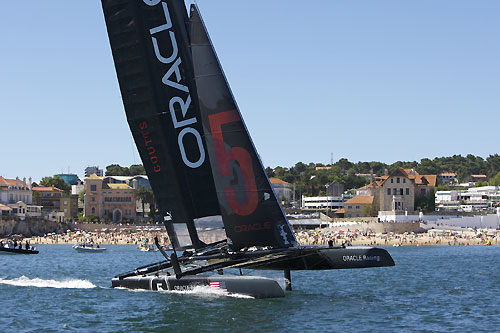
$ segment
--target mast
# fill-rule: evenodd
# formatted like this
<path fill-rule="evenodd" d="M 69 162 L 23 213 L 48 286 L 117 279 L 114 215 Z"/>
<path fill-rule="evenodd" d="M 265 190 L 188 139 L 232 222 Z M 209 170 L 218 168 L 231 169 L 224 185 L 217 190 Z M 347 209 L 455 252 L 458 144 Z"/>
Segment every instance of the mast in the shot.
<path fill-rule="evenodd" d="M 191 6 L 190 20 L 191 24 L 190 36 L 196 85 L 205 138 L 218 200 L 229 243 L 236 249 L 251 246 L 291 247 L 296 244 L 296 239 L 276 197 L 244 123 L 215 52 L 196 4 Z"/>

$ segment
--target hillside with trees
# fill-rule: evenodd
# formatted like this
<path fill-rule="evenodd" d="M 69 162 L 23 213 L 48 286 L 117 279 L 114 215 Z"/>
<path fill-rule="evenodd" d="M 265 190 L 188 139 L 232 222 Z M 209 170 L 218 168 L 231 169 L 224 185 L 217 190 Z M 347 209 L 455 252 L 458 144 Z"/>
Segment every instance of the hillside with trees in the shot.
<path fill-rule="evenodd" d="M 447 157 L 439 157 L 432 159 L 425 158 L 419 161 L 398 161 L 392 164 L 388 164 L 380 162 L 361 162 L 354 163 L 342 157 L 328 169 L 316 170 L 316 167 L 329 166 L 318 163 L 311 163 L 307 164 L 300 162 L 289 168 L 280 166 L 273 168 L 267 167 L 266 172 L 269 177 L 276 177 L 295 185 L 297 195 L 315 196 L 326 194 L 326 185 L 334 181 L 340 182 L 346 190 L 358 188 L 369 183 L 368 178 L 357 176 L 355 174 L 368 174 L 372 172 L 379 176 L 383 176 L 386 170 L 390 173 L 397 168 L 415 169 L 419 174 L 432 174 L 437 175 L 441 173 L 450 172 L 456 173 L 460 183 L 469 181 L 470 174 L 486 174 L 490 180 L 489 185 L 500 185 L 500 155 L 494 154 L 485 159 L 470 154 L 465 157 L 458 155 Z M 488 181 L 484 184 L 479 185 L 488 185 Z"/>
<path fill-rule="evenodd" d="M 326 194 L 326 185 L 336 181 L 343 185 L 346 190 L 358 188 L 368 184 L 370 180 L 355 174 L 368 174 L 372 172 L 379 176 L 383 176 L 386 170 L 390 173 L 397 168 L 415 169 L 419 174 L 438 174 L 448 172 L 456 172 L 459 183 L 468 182 L 471 174 L 484 174 L 488 176 L 490 182 L 482 182 L 477 185 L 495 185 L 500 186 L 500 154 L 489 155 L 486 159 L 470 154 L 466 156 L 456 155 L 448 157 L 437 157 L 433 159 L 424 158 L 419 161 L 400 161 L 390 164 L 375 161 L 354 163 L 345 158 L 339 159 L 333 166 L 312 162 L 307 164 L 300 162 L 291 167 L 278 166 L 274 168 L 267 167 L 266 172 L 269 177 L 275 177 L 295 185 L 296 195 L 316 196 Z M 143 165 L 132 165 L 128 167 L 123 167 L 117 164 L 111 164 L 106 167 L 105 175 L 123 176 L 146 175 Z M 331 169 L 316 170 L 316 168 L 325 166 L 331 166 Z"/>
<path fill-rule="evenodd" d="M 105 176 L 126 176 L 147 175 L 143 166 L 138 164 L 134 164 L 129 167 L 123 167 L 118 164 L 111 164 L 106 167 Z"/>

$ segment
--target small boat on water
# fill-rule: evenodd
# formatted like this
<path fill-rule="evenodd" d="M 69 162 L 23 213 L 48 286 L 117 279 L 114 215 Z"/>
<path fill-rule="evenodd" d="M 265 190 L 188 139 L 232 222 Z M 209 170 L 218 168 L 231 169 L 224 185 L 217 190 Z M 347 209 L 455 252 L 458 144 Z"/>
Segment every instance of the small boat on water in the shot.
<path fill-rule="evenodd" d="M 102 248 L 97 245 L 96 247 L 83 244 L 76 244 L 72 247 L 77 251 L 79 252 L 98 253 L 106 251 L 106 248 Z"/>
<path fill-rule="evenodd" d="M 136 247 L 142 252 L 155 252 L 159 250 L 153 246 L 154 245 L 148 244 L 148 239 L 144 239 L 139 246 Z"/>
<path fill-rule="evenodd" d="M 0 255 L 6 254 L 4 255 L 23 254 L 37 254 L 40 252 L 33 247 L 26 243 L 26 246 L 20 246 L 22 245 L 17 246 L 17 243 L 10 242 L 4 242 L 2 241 L 0 245 Z"/>
<path fill-rule="evenodd" d="M 1 247 L 0 250 L 0 255 L 4 255 L 23 254 L 37 254 L 40 252 L 34 248 L 27 249 L 23 248 L 17 248 Z"/>
<path fill-rule="evenodd" d="M 141 245 L 137 247 L 141 252 L 156 252 L 159 250 L 155 248 L 151 245 Z"/>

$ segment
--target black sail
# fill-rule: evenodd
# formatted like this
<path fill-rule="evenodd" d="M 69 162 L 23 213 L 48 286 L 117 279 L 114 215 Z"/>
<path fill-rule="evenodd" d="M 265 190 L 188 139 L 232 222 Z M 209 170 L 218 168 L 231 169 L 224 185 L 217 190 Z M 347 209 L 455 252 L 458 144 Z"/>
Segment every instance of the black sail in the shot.
<path fill-rule="evenodd" d="M 219 203 L 227 236 L 234 248 L 253 246 L 291 247 L 296 244 L 295 237 L 272 188 L 238 109 L 196 5 L 191 5 L 191 28 L 190 35 L 196 85 L 206 142 Z"/>
<path fill-rule="evenodd" d="M 210 164 L 208 160 L 199 110 L 190 51 L 186 9 L 183 0 L 102 0 L 102 4 L 114 61 L 127 118 L 130 128 L 149 179 L 161 214 L 168 217 L 167 230 L 174 245 L 198 247 L 204 246 L 197 235 L 193 219 L 209 216 L 220 215 Z M 188 236 L 187 243 L 178 241 L 181 233 Z"/>

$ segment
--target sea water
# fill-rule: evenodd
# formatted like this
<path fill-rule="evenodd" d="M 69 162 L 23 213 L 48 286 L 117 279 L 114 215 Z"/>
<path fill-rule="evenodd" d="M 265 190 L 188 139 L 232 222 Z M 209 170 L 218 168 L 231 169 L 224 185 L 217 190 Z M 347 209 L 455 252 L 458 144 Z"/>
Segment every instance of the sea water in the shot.
<path fill-rule="evenodd" d="M 294 332 L 298 331 L 361 332 L 414 331 L 427 332 L 450 331 L 498 331 L 500 327 L 500 277 L 498 273 L 500 246 L 438 247 L 412 247 L 388 248 L 397 266 L 367 269 L 292 272 L 293 292 L 287 292 L 285 298 L 271 299 L 253 299 L 239 295 L 227 296 L 215 293 L 208 288 L 201 288 L 193 292 L 159 292 L 110 289 L 111 278 L 115 275 L 149 263 L 163 260 L 158 252 L 141 252 L 134 246 L 106 246 L 108 251 L 101 253 L 79 253 L 67 245 L 46 245 L 38 247 L 40 254 L 0 256 L 0 297 L 2 304 L 0 332 L 54 332 L 67 331 L 90 332 L 166 332 L 170 331 L 245 332 Z M 282 272 L 244 271 L 244 274 L 258 274 L 275 278 L 283 285 Z"/>

